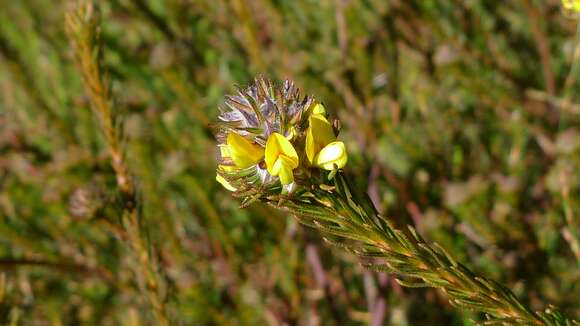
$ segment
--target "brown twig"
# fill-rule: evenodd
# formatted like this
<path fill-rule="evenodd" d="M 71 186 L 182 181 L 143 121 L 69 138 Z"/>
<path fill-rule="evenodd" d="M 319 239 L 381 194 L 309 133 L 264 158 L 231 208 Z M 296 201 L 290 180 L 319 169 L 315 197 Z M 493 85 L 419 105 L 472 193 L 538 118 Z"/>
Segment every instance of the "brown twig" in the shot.
<path fill-rule="evenodd" d="M 150 252 L 145 235 L 141 227 L 141 220 L 137 204 L 137 197 L 136 190 L 127 166 L 121 144 L 121 133 L 114 114 L 110 86 L 101 63 L 102 49 L 100 41 L 100 29 L 98 12 L 91 1 L 80 1 L 76 8 L 67 13 L 66 18 L 67 33 L 73 44 L 75 59 L 82 77 L 92 105 L 93 111 L 99 122 L 111 160 L 111 164 L 116 174 L 117 186 L 121 194 L 123 209 L 121 220 L 126 231 L 127 243 L 134 260 L 138 262 L 135 266 L 134 271 L 137 276 L 141 289 L 147 297 L 152 307 L 158 325 L 170 325 L 165 305 L 165 300 L 160 286 L 161 278 L 158 273 L 156 259 Z"/>

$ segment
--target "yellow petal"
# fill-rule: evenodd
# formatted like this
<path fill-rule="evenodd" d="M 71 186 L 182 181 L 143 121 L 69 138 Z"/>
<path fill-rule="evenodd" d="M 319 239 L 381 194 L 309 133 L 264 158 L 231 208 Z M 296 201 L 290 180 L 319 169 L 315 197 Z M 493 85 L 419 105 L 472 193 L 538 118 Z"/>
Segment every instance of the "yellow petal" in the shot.
<path fill-rule="evenodd" d="M 577 12 L 580 12 L 580 0 L 562 0 L 562 3 L 565 9 L 575 11 Z"/>
<path fill-rule="evenodd" d="M 326 110 L 324 106 L 320 103 L 316 103 L 312 111 L 312 114 L 317 114 L 324 115 L 326 114 Z"/>
<path fill-rule="evenodd" d="M 293 173 L 293 169 L 284 163 L 281 163 L 281 168 L 279 172 L 280 181 L 283 185 L 287 185 L 293 183 L 294 181 Z M 281 159 L 278 161 L 282 161 L 282 157 Z"/>
<path fill-rule="evenodd" d="M 282 168 L 283 162 L 282 160 L 278 158 L 269 170 L 268 170 L 270 174 L 274 176 L 278 176 Z"/>
<path fill-rule="evenodd" d="M 220 183 L 224 188 L 230 191 L 236 191 L 237 189 L 230 184 L 224 177 L 218 174 L 216 174 L 216 181 Z"/>
<path fill-rule="evenodd" d="M 305 149 L 307 157 L 310 163 L 313 164 L 314 158 L 323 147 L 332 142 L 336 140 L 336 137 L 333 130 L 332 126 L 325 117 L 319 114 L 314 114 L 309 117 L 309 126 L 307 131 L 306 144 Z"/>
<path fill-rule="evenodd" d="M 314 158 L 319 150 L 317 147 L 315 142 L 313 133 L 312 128 L 308 127 L 307 132 L 305 147 L 305 150 L 308 161 L 312 164 Z"/>
<path fill-rule="evenodd" d="M 336 141 L 329 144 L 322 149 L 318 154 L 315 159 L 315 165 L 322 168 L 326 170 L 333 170 L 336 164 L 340 169 L 346 165 L 348 158 L 345 145 L 342 141 Z"/>
<path fill-rule="evenodd" d="M 292 183 L 294 181 L 293 174 L 293 169 L 295 168 L 294 164 L 294 160 L 284 155 L 280 155 L 276 161 L 272 166 L 270 174 L 274 176 L 279 176 L 282 184 L 285 185 Z"/>
<path fill-rule="evenodd" d="M 278 133 L 273 133 L 268 139 L 266 144 L 265 155 L 265 160 L 268 172 L 272 175 L 277 175 L 273 173 L 274 165 L 280 156 L 286 157 L 288 166 L 292 169 L 296 168 L 298 165 L 298 155 L 292 144 L 282 135 Z"/>
<path fill-rule="evenodd" d="M 245 168 L 250 166 L 256 163 L 261 160 L 264 155 L 264 149 L 258 145 L 252 143 L 244 137 L 234 132 L 229 132 L 227 139 L 227 143 L 229 151 L 229 154 L 236 166 L 240 168 Z"/>

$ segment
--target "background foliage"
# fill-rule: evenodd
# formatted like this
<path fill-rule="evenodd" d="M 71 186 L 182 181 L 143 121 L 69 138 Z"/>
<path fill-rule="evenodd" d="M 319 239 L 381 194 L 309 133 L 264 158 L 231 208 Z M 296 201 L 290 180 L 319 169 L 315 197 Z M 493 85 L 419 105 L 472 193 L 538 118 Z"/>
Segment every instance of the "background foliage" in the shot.
<path fill-rule="evenodd" d="M 175 324 L 390 324 L 394 325 L 469 324 L 482 316 L 452 308 L 435 289 L 403 289 L 388 275 L 364 270 L 355 257 L 325 245 L 318 234 L 270 207 L 255 205 L 243 210 L 214 179 L 216 148 L 209 126 L 224 95 L 247 84 L 258 72 L 274 79 L 292 78 L 305 93 L 317 96 L 342 122 L 342 137 L 351 152 L 346 172 L 358 181 L 356 186 L 367 190 L 380 211 L 398 226 L 414 225 L 425 238 L 437 242 L 471 269 L 505 284 L 536 311 L 552 302 L 572 318 L 580 315 L 579 225 L 580 205 L 580 105 L 578 101 L 578 51 L 575 21 L 562 12 L 558 1 L 469 1 L 229 0 L 100 0 L 104 68 L 109 72 L 116 113 L 124 131 L 123 149 L 136 186 L 141 223 L 157 265 L 168 312 Z M 106 146 L 90 107 L 64 28 L 64 14 L 70 7 L 66 0 L 3 1 L 0 13 L 0 322 L 28 325 L 153 324 L 149 306 L 136 281 L 140 261 L 133 259 L 118 228 L 122 203 Z"/>

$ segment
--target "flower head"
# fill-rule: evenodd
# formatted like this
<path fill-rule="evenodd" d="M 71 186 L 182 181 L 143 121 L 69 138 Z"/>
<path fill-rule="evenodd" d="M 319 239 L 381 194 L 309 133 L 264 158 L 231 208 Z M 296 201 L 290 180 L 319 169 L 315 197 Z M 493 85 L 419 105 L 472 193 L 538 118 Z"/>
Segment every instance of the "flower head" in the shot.
<path fill-rule="evenodd" d="M 311 97 L 301 97 L 293 82 L 287 81 L 278 86 L 263 78 L 256 78 L 255 83 L 247 88 L 238 90 L 238 95 L 226 96 L 224 105 L 215 126 L 220 154 L 216 180 L 229 190 L 240 196 L 248 198 L 268 198 L 284 193 L 288 194 L 310 187 L 313 182 L 321 183 L 328 179 L 324 177 L 328 172 L 343 168 L 347 161 L 347 153 L 344 143 L 337 140 L 337 134 L 328 119 L 325 107 Z"/>

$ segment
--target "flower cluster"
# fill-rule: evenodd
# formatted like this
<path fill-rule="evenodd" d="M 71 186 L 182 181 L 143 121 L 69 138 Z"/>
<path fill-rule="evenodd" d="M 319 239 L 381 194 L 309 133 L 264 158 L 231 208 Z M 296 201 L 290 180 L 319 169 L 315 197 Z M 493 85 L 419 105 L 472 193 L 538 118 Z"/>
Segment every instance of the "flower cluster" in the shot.
<path fill-rule="evenodd" d="M 227 97 L 216 127 L 220 151 L 217 180 L 235 195 L 243 198 L 242 207 L 259 200 L 291 213 L 302 224 L 321 230 L 326 241 L 360 256 L 367 267 L 394 273 L 399 284 L 411 287 L 432 287 L 441 289 L 453 305 L 486 313 L 485 324 L 566 325 L 578 324 L 552 309 L 536 313 L 524 306 L 510 290 L 491 280 L 476 275 L 451 257 L 441 246 L 429 244 L 410 226 L 407 233 L 394 227 L 389 220 L 379 215 L 368 196 L 353 186 L 341 169 L 347 162 L 347 153 L 344 143 L 337 140 L 338 129 L 329 120 L 324 106 L 310 97 L 301 98 L 292 82 L 286 81 L 280 88 L 265 79 L 257 78 L 254 85 L 240 90 L 238 95 Z"/>
<path fill-rule="evenodd" d="M 247 88 L 239 90 L 237 95 L 227 96 L 216 126 L 216 137 L 219 143 L 220 155 L 216 179 L 227 189 L 245 197 L 272 193 L 291 192 L 316 180 L 330 179 L 337 171 L 345 166 L 348 158 L 345 144 L 337 139 L 338 129 L 329 121 L 325 107 L 311 97 L 301 97 L 298 90 L 290 80 L 278 86 L 263 78 L 256 78 L 255 83 Z"/>

